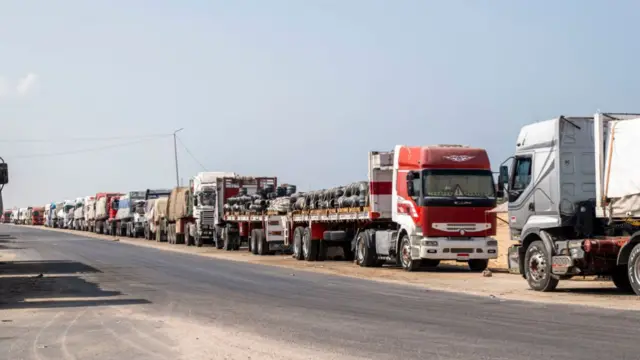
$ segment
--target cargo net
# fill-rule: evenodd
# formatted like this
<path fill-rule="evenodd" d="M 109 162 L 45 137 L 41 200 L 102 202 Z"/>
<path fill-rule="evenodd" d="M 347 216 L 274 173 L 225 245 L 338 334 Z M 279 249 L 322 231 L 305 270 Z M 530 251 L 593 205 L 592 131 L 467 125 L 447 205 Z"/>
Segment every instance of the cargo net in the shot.
<path fill-rule="evenodd" d="M 262 213 L 266 211 L 271 212 L 284 213 L 292 211 L 332 209 L 364 207 L 369 206 L 369 184 L 365 180 L 334 188 L 308 192 L 296 192 L 296 185 L 281 185 L 274 190 L 272 186 L 267 186 L 256 194 L 248 195 L 246 188 L 242 188 L 237 196 L 229 198 L 224 211 L 237 212 Z"/>

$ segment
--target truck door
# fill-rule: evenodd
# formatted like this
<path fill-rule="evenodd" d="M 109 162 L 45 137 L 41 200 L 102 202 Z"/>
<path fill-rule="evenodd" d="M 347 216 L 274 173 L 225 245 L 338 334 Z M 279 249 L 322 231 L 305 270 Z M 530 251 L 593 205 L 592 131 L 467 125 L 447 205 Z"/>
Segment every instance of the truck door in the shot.
<path fill-rule="evenodd" d="M 533 164 L 534 162 L 533 152 L 528 154 L 521 154 L 515 157 L 513 162 L 511 178 L 509 183 L 508 192 L 510 227 L 515 230 L 522 230 L 528 219 L 535 211 L 534 198 Z"/>

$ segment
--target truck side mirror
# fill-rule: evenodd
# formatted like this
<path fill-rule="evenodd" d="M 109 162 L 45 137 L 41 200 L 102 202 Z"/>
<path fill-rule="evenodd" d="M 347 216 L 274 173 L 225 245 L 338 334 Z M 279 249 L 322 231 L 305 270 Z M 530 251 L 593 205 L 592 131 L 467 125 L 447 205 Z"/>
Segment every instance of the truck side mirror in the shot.
<path fill-rule="evenodd" d="M 507 185 L 509 181 L 509 170 L 507 166 L 503 164 L 500 168 L 498 186 L 498 190 L 500 191 L 504 191 L 505 187 L 506 183 Z"/>
<path fill-rule="evenodd" d="M 3 185 L 8 183 L 9 182 L 8 171 L 8 167 L 7 163 L 0 163 L 0 185 Z"/>
<path fill-rule="evenodd" d="M 413 185 L 414 175 L 412 172 L 408 172 L 406 177 L 407 187 L 407 191 L 409 196 L 412 197 L 414 196 L 414 192 L 415 190 Z"/>

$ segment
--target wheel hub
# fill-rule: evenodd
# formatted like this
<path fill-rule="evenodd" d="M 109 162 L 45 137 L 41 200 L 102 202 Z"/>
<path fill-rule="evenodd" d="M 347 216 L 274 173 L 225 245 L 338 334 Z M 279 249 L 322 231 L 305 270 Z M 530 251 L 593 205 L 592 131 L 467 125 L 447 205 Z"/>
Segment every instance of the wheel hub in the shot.
<path fill-rule="evenodd" d="M 410 264 L 412 260 L 411 257 L 411 253 L 409 244 L 405 244 L 407 243 L 403 244 L 401 258 L 404 265 L 406 266 Z"/>
<path fill-rule="evenodd" d="M 544 279 L 547 275 L 546 266 L 547 266 L 547 262 L 545 258 L 542 253 L 537 252 L 531 256 L 529 263 L 529 271 L 531 276 L 535 281 L 539 281 Z"/>

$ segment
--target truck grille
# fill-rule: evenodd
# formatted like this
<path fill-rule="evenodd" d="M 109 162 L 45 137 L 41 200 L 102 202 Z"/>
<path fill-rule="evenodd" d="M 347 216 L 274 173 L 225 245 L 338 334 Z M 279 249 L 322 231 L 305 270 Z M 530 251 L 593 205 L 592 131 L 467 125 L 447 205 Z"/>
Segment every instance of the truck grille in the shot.
<path fill-rule="evenodd" d="M 214 218 L 215 216 L 214 211 L 201 211 L 200 214 L 200 218 L 201 224 L 213 226 L 214 224 Z"/>

